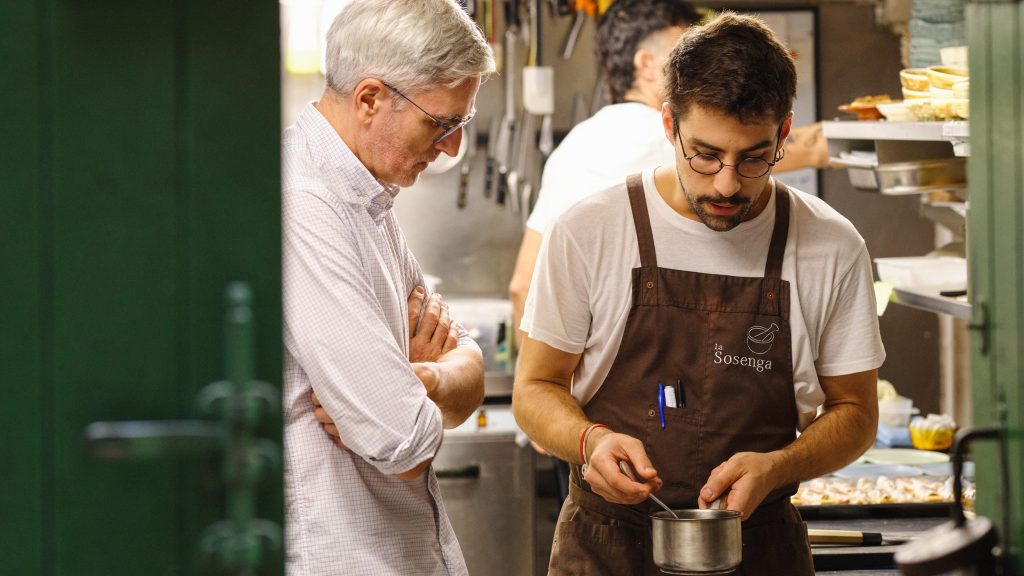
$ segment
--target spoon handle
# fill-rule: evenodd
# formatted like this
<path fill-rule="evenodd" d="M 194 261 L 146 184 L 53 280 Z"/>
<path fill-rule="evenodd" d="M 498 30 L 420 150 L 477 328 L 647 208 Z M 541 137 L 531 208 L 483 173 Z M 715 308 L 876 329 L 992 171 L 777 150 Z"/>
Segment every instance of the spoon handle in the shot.
<path fill-rule="evenodd" d="M 642 477 L 638 477 L 628 462 L 623 460 L 618 463 L 620 469 L 624 475 L 634 482 L 645 483 Z M 648 497 L 662 508 L 670 513 L 674 518 L 679 519 L 678 515 L 669 507 L 652 493 L 650 493 Z"/>
<path fill-rule="evenodd" d="M 679 517 L 674 511 L 658 498 L 651 493 L 648 497 L 665 510 L 669 512 L 674 518 L 679 519 Z"/>

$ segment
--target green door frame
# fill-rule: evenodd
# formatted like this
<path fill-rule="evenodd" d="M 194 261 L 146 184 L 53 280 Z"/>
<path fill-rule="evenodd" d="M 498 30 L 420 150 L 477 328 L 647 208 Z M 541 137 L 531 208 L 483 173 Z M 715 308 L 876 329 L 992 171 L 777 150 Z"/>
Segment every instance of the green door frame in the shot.
<path fill-rule="evenodd" d="M 978 470 L 993 472 L 977 475 L 977 512 L 993 520 L 1005 542 L 1009 536 L 1009 563 L 1016 574 L 1024 574 L 1024 437 L 1024 251 L 1024 4 L 1018 1 L 986 2 L 971 0 L 966 10 L 971 78 L 970 110 L 971 152 L 968 165 L 970 188 L 970 208 L 968 218 L 968 244 L 975 333 L 972 339 L 972 384 L 975 425 L 1000 425 L 1006 432 L 1010 489 L 1007 494 L 1001 486 L 996 446 L 979 442 L 975 448 Z"/>

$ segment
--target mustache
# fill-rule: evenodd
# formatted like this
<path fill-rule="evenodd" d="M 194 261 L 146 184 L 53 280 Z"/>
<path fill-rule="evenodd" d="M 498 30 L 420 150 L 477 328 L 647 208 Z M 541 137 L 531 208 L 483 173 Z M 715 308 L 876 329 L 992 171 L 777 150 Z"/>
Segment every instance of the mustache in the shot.
<path fill-rule="evenodd" d="M 728 198 L 721 196 L 701 196 L 694 199 L 696 203 L 712 203 L 722 205 L 743 206 L 751 203 L 751 199 L 742 197 L 732 197 Z"/>

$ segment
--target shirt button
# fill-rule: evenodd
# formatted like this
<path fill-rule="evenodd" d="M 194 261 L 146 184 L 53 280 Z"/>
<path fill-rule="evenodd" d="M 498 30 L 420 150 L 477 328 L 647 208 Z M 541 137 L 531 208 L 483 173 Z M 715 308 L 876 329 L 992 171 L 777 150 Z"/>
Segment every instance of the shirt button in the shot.
<path fill-rule="evenodd" d="M 649 418 L 650 417 L 654 417 L 655 415 L 655 410 L 651 409 L 650 409 L 648 413 Z"/>
<path fill-rule="evenodd" d="M 649 289 L 653 288 L 654 285 L 652 281 L 648 281 L 645 286 L 646 286 L 647 289 Z"/>

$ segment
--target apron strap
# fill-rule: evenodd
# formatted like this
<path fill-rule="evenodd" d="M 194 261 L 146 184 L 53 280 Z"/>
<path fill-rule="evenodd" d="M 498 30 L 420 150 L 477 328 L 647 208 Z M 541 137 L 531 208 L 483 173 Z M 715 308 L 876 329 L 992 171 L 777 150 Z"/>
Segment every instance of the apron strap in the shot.
<path fill-rule="evenodd" d="M 627 188 L 635 226 L 640 254 L 641 268 L 657 268 L 656 254 L 642 178 L 640 172 L 627 176 Z"/>
<path fill-rule="evenodd" d="M 764 274 L 765 278 L 777 279 L 781 278 L 783 260 L 788 236 L 790 206 L 788 189 L 782 182 L 775 180 L 776 212 L 773 232 Z"/>

